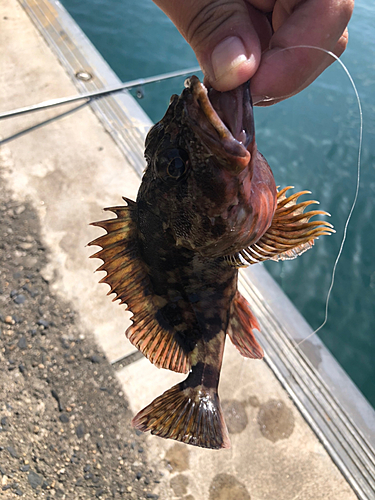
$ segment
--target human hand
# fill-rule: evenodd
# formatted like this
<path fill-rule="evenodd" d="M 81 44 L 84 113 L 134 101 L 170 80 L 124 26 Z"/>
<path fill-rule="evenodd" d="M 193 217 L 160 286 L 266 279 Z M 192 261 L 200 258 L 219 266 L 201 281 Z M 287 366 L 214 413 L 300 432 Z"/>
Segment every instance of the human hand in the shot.
<path fill-rule="evenodd" d="M 339 57 L 345 49 L 348 39 L 347 26 L 354 8 L 354 0 L 160 0 L 153 1 L 167 14 L 193 49 L 205 76 L 206 81 L 218 91 L 232 90 L 252 77 L 251 87 L 254 103 L 260 105 L 269 105 L 291 96 L 301 91 L 320 75 L 335 59 L 319 50 L 305 48 L 282 50 L 289 47 L 308 45 L 327 49 Z"/>

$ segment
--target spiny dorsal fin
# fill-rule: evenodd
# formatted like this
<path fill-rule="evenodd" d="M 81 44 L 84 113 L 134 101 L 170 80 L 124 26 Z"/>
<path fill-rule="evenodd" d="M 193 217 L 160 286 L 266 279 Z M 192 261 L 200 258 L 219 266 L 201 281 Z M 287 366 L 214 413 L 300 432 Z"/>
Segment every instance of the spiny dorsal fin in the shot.
<path fill-rule="evenodd" d="M 232 342 L 239 351 L 244 357 L 251 358 L 261 359 L 264 355 L 262 348 L 258 343 L 252 331 L 254 329 L 260 330 L 259 325 L 249 306 L 249 304 L 239 291 L 237 290 L 231 306 L 230 318 L 227 332 Z"/>
<path fill-rule="evenodd" d="M 312 210 L 305 213 L 305 209 L 312 204 L 318 204 L 318 202 L 313 200 L 309 200 L 297 203 L 299 197 L 304 194 L 310 194 L 310 191 L 304 191 L 293 194 L 287 198 L 286 193 L 292 187 L 290 186 L 278 191 L 277 198 L 277 207 L 270 227 L 260 239 L 254 244 L 233 255 L 225 256 L 226 261 L 234 267 L 245 267 L 252 264 L 268 260 L 288 260 L 296 258 L 314 245 L 314 240 L 320 236 L 324 235 L 328 235 L 335 232 L 332 225 L 326 221 L 310 221 L 311 218 L 317 215 L 329 215 L 327 212 L 319 210 Z"/>
<path fill-rule="evenodd" d="M 183 373 L 187 373 L 190 369 L 190 360 L 175 339 L 173 328 L 167 330 L 160 325 L 156 318 L 160 306 L 163 299 L 154 294 L 146 266 L 139 254 L 137 237 L 136 212 L 136 202 L 124 198 L 128 205 L 104 209 L 116 214 L 117 218 L 92 223 L 91 225 L 101 227 L 108 232 L 91 242 L 88 246 L 97 245 L 103 248 L 90 257 L 99 258 L 104 262 L 97 270 L 106 271 L 107 275 L 99 281 L 111 286 L 108 295 L 115 292 L 116 296 L 113 300 L 120 300 L 120 304 L 126 303 L 129 310 L 133 313 L 132 320 L 133 324 L 126 330 L 126 335 L 133 345 L 139 349 L 153 364 L 160 368 L 164 368 Z"/>

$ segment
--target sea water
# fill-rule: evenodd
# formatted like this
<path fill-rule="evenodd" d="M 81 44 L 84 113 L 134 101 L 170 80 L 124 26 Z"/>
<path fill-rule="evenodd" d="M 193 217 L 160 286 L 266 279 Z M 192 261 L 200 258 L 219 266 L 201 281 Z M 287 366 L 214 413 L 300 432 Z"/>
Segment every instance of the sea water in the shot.
<path fill-rule="evenodd" d="M 307 89 L 297 96 L 269 108 L 256 108 L 255 113 L 257 144 L 273 170 L 277 184 L 281 186 L 292 185 L 298 190 L 308 189 L 321 204 L 320 208 L 329 212 L 337 233 L 333 236 L 320 238 L 314 248 L 295 260 L 281 263 L 268 262 L 266 267 L 314 329 L 324 320 L 325 301 L 330 282 L 333 265 L 339 249 L 345 222 L 355 193 L 359 130 L 359 115 L 354 92 L 348 79 L 339 64 L 335 63 Z M 375 405 L 375 47 L 372 41 L 375 28 L 375 4 L 366 0 L 357 0 L 353 16 L 349 26 L 349 45 L 342 58 L 356 82 L 363 106 L 364 134 L 361 177 L 359 198 L 348 231 L 347 239 L 337 271 L 336 280 L 331 297 L 328 322 L 318 334 L 370 402 Z M 194 53 L 165 15 L 149 0 L 130 1 L 94 0 L 63 0 L 64 5 L 122 81 L 155 75 L 197 65 Z M 164 115 L 171 93 L 181 93 L 184 77 L 150 85 L 144 88 L 144 98 L 138 101 L 154 122 Z"/>

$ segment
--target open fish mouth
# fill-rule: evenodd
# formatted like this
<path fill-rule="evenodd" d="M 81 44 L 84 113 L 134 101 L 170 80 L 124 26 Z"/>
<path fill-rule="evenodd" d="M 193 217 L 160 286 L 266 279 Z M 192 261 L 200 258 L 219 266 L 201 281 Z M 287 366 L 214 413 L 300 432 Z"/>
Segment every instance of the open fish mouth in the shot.
<path fill-rule="evenodd" d="M 251 152 L 254 145 L 254 128 L 253 109 L 249 81 L 231 91 L 219 92 L 212 88 L 207 88 L 195 75 L 185 81 L 185 87 L 188 91 L 190 97 L 186 104 L 189 117 L 194 119 L 204 133 L 209 142 L 209 146 L 218 145 L 227 152 L 232 167 L 235 163 L 240 171 L 248 164 L 251 158 Z"/>

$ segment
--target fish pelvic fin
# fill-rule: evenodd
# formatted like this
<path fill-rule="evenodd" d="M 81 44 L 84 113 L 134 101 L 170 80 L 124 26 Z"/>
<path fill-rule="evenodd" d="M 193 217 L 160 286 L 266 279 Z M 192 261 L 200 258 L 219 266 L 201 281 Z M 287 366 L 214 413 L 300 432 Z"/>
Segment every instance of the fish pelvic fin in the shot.
<path fill-rule="evenodd" d="M 237 290 L 231 306 L 230 318 L 227 332 L 232 342 L 241 354 L 243 356 L 249 358 L 259 359 L 263 358 L 264 354 L 252 331 L 254 329 L 260 330 L 258 322 L 251 310 L 249 304 L 239 291 Z"/>
<path fill-rule="evenodd" d="M 314 240 L 323 235 L 328 235 L 335 232 L 332 225 L 328 222 L 319 220 L 310 221 L 311 218 L 318 215 L 323 215 L 330 216 L 327 212 L 320 210 L 311 210 L 305 213 L 305 209 L 312 204 L 319 204 L 314 200 L 309 200 L 298 203 L 298 198 L 302 195 L 311 193 L 308 191 L 302 191 L 291 195 L 287 197 L 286 192 L 293 187 L 289 186 L 277 192 L 277 207 L 270 227 L 258 241 L 252 245 L 233 255 L 226 256 L 225 259 L 232 267 L 247 267 L 248 265 L 268 260 L 292 260 L 306 251 L 314 245 Z"/>
<path fill-rule="evenodd" d="M 207 389 L 201 386 L 195 387 L 185 387 L 183 382 L 176 385 L 158 397 L 135 416 L 131 422 L 134 427 L 144 432 L 151 431 L 151 434 L 166 438 L 173 439 L 188 444 L 205 448 L 215 449 L 230 448 L 230 440 L 216 389 Z"/>
<path fill-rule="evenodd" d="M 153 293 L 152 285 L 146 266 L 139 253 L 138 242 L 138 232 L 136 220 L 137 210 L 135 201 L 124 198 L 128 206 L 113 207 L 104 209 L 116 214 L 116 218 L 92 223 L 91 225 L 101 227 L 108 232 L 89 243 L 89 246 L 97 245 L 103 248 L 91 256 L 91 258 L 99 258 L 104 262 L 97 270 L 107 272 L 106 276 L 99 281 L 111 286 L 108 295 L 113 293 L 117 295 L 113 300 L 120 300 L 120 304 L 126 303 L 128 308 L 133 314 L 131 319 L 133 323 L 126 331 L 126 335 L 132 344 L 136 347 L 155 365 L 159 368 L 164 368 L 183 373 L 188 373 L 190 369 L 190 359 L 176 340 L 173 329 L 162 327 L 157 320 L 157 314 L 163 299 Z"/>

